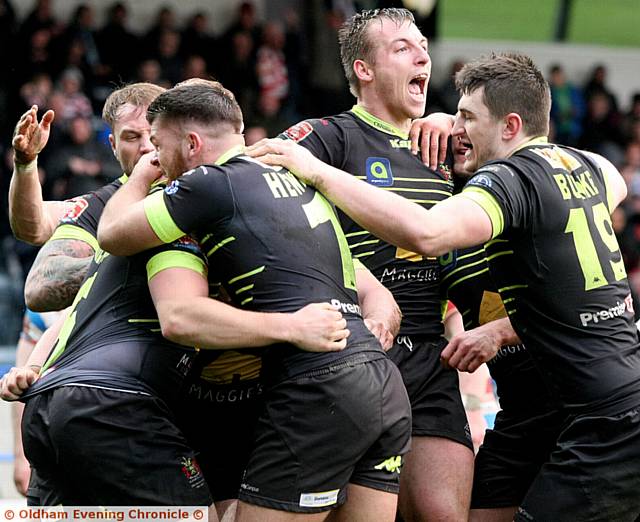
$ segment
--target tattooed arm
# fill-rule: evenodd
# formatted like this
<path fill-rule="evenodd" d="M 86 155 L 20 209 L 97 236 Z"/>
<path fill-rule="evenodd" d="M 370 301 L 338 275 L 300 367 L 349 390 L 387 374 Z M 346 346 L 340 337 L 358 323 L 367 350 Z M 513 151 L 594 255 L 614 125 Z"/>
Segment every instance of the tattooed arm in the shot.
<path fill-rule="evenodd" d="M 84 241 L 74 239 L 55 239 L 46 243 L 41 249 L 27 277 L 25 285 L 25 302 L 32 311 L 46 311 L 59 310 L 71 305 L 75 296 L 85 277 L 94 253 L 94 248 Z"/>

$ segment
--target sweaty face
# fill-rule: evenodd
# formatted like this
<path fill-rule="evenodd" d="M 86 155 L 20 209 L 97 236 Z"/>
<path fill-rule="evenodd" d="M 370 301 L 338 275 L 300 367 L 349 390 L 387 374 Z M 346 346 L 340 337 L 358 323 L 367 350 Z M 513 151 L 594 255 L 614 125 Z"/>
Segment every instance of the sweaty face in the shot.
<path fill-rule="evenodd" d="M 155 147 L 160 168 L 169 179 L 174 180 L 189 169 L 185 154 L 185 141 L 180 131 L 180 127 L 163 121 L 161 117 L 156 118 L 151 126 L 151 141 Z"/>
<path fill-rule="evenodd" d="M 460 99 L 452 135 L 454 143 L 459 140 L 459 151 L 465 148 L 463 169 L 468 172 L 474 172 L 486 162 L 501 157 L 500 146 L 502 141 L 503 121 L 495 119 L 490 113 L 483 99 L 484 88 L 481 87 L 469 94 L 464 94 Z"/>
<path fill-rule="evenodd" d="M 113 133 L 109 138 L 115 155 L 125 173 L 129 175 L 141 156 L 153 150 L 153 146 L 150 140 L 150 126 L 146 118 L 146 106 L 137 107 L 128 103 L 121 107 L 117 119 L 114 124 Z"/>
<path fill-rule="evenodd" d="M 393 124 L 403 120 L 414 119 L 423 116 L 425 109 L 427 87 L 431 71 L 431 62 L 429 57 L 427 40 L 413 23 L 406 22 L 399 26 L 394 21 L 383 18 L 379 21 L 375 21 L 369 26 L 367 35 L 370 41 L 374 43 L 374 60 L 371 66 L 377 98 L 383 105 Z"/>

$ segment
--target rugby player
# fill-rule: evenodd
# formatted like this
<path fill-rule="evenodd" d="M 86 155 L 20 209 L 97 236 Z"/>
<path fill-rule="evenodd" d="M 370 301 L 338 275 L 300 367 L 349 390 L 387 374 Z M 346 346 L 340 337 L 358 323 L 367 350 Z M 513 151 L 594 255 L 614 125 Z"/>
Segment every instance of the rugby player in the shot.
<path fill-rule="evenodd" d="M 464 169 L 477 171 L 460 194 L 426 210 L 395 195 L 373 188 L 321 162 L 297 145 L 276 140 L 256 144 L 251 154 L 270 164 L 284 165 L 317 187 L 361 225 L 398 245 L 432 256 L 496 239 L 494 255 L 488 256 L 490 272 L 504 302 L 512 303 L 509 317 L 516 333 L 527 346 L 547 385 L 568 417 L 548 462 L 543 464 L 516 513 L 515 520 L 633 520 L 640 512 L 640 414 L 640 352 L 629 288 L 620 252 L 611 227 L 610 213 L 626 195 L 626 186 L 619 172 L 603 157 L 548 143 L 550 97 L 548 85 L 540 71 L 527 56 L 501 53 L 469 63 L 457 74 L 456 83 L 461 93 L 454 131 L 468 146 Z M 450 362 L 457 350 L 442 354 Z"/>
<path fill-rule="evenodd" d="M 351 256 L 332 209 L 318 192 L 297 182 L 287 171 L 268 167 L 242 156 L 241 114 L 232 94 L 225 90 L 204 85 L 189 85 L 174 88 L 155 99 L 148 112 L 160 165 L 174 182 L 162 193 L 144 199 L 154 174 L 135 176 L 109 201 L 100 222 L 99 244 L 116 255 L 126 255 L 170 241 L 184 229 L 196 234 L 233 302 L 243 308 L 266 311 L 286 311 L 314 301 L 331 301 L 344 313 L 350 333 L 345 351 L 311 355 L 286 345 L 269 348 L 263 354 L 264 405 L 256 429 L 255 446 L 243 477 L 236 520 L 271 520 L 292 519 L 323 520 L 334 507 L 337 517 L 346 520 L 361 519 L 394 520 L 401 458 L 409 447 L 410 407 L 400 375 L 365 326 L 358 307 Z"/>
<path fill-rule="evenodd" d="M 407 9 L 391 9 L 364 11 L 347 20 L 339 33 L 342 64 L 352 93 L 358 101 L 352 109 L 338 115 L 300 122 L 278 136 L 296 142 L 323 161 L 383 190 L 395 193 L 427 209 L 452 195 L 453 184 L 448 172 L 434 170 L 422 164 L 418 156 L 412 152 L 409 133 L 413 119 L 424 115 L 431 66 L 427 40 L 415 25 L 413 16 Z M 460 394 L 457 372 L 440 365 L 440 353 L 446 344 L 442 322 L 443 310 L 440 294 L 440 267 L 435 257 L 417 254 L 384 241 L 339 211 L 339 218 L 353 254 L 392 292 L 403 314 L 400 332 L 388 354 L 399 367 L 412 404 L 412 448 L 403 465 L 399 502 L 400 511 L 405 519 L 464 520 L 468 514 L 473 468 L 473 447 L 467 420 Z"/>

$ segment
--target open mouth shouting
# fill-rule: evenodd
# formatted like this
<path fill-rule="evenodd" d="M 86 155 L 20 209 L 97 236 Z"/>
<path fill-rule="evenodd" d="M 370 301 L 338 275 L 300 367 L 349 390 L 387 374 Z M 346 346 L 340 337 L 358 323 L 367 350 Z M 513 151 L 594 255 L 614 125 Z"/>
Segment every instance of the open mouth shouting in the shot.
<path fill-rule="evenodd" d="M 409 82 L 408 88 L 409 92 L 412 96 L 420 101 L 424 101 L 426 98 L 426 90 L 429 77 L 426 73 L 415 75 Z"/>

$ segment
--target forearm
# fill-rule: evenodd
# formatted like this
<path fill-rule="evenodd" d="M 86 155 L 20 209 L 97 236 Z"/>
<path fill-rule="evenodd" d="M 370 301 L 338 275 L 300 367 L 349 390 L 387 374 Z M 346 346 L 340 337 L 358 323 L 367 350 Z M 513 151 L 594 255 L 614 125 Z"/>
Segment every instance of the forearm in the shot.
<path fill-rule="evenodd" d="M 67 309 L 56 321 L 51 327 L 46 330 L 36 344 L 36 345 L 26 362 L 25 366 L 30 366 L 36 368 L 41 368 L 46 361 L 55 343 L 63 325 L 71 310 Z"/>
<path fill-rule="evenodd" d="M 155 304 L 160 320 L 163 336 L 182 345 L 195 346 L 206 349 L 232 349 L 260 347 L 279 342 L 287 342 L 291 339 L 289 314 L 251 312 L 238 309 L 207 297 L 197 297 L 189 300 L 166 300 Z"/>
<path fill-rule="evenodd" d="M 441 254 L 451 250 L 451 246 L 444 244 L 447 238 L 443 235 L 446 223 L 432 212 L 398 195 L 370 185 L 342 171 L 320 162 L 313 162 L 316 169 L 311 177 L 319 190 L 363 228 L 385 241 L 410 251 L 432 256 Z"/>
<path fill-rule="evenodd" d="M 383 324 L 390 334 L 395 338 L 400 328 L 402 314 L 393 296 L 390 291 L 376 280 L 374 276 L 367 271 L 357 270 L 356 275 L 359 300 L 363 318 L 375 321 Z M 363 283 L 363 278 L 373 277 L 376 284 L 367 284 Z"/>
<path fill-rule="evenodd" d="M 131 208 L 134 204 L 142 201 L 148 195 L 149 185 L 144 179 L 131 177 L 128 182 L 118 189 L 108 202 L 101 216 L 98 228 L 98 243 L 102 249 L 112 254 L 121 256 L 132 255 L 142 250 L 139 245 L 134 234 L 131 234 Z"/>
<path fill-rule="evenodd" d="M 38 175 L 37 160 L 25 166 L 15 164 L 9 188 L 9 219 L 12 230 L 16 238 L 37 245 L 43 244 L 52 234 L 57 224 L 58 219 L 62 216 L 65 206 L 64 202 L 44 202 L 40 183 Z"/>
<path fill-rule="evenodd" d="M 92 259 L 91 257 L 81 258 L 76 258 L 65 256 L 52 256 L 45 262 L 32 268 L 27 277 L 25 284 L 25 302 L 31 310 L 41 312 L 60 310 L 71 305 L 81 285 L 85 278 Z"/>
<path fill-rule="evenodd" d="M 16 400 L 12 406 L 13 433 L 14 435 L 14 455 L 16 459 L 24 456 L 21 433 L 21 422 L 24 408 L 24 404 Z M 16 367 L 20 367 L 25 366 L 34 348 L 34 346 L 29 342 L 21 338 L 18 343 L 16 351 Z"/>
<path fill-rule="evenodd" d="M 500 346 L 520 344 L 522 342 L 518 335 L 513 328 L 508 317 L 495 320 L 484 324 L 484 325 L 477 327 L 477 331 L 489 335 L 495 339 L 496 345 Z"/>

